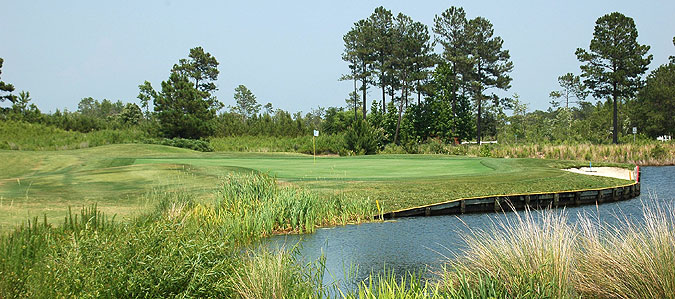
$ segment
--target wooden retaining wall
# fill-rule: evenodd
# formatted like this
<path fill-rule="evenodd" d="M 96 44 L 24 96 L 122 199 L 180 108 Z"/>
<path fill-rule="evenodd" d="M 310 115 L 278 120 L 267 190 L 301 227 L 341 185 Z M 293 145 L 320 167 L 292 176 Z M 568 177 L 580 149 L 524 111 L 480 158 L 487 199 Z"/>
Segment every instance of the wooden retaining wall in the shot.
<path fill-rule="evenodd" d="M 627 185 L 607 188 L 567 191 L 543 193 L 490 196 L 466 198 L 395 211 L 376 216 L 378 218 L 390 219 L 401 217 L 427 216 L 472 213 L 497 212 L 519 210 L 527 208 L 538 209 L 551 207 L 553 208 L 610 202 L 626 200 L 640 196 L 640 182 L 635 182 Z"/>

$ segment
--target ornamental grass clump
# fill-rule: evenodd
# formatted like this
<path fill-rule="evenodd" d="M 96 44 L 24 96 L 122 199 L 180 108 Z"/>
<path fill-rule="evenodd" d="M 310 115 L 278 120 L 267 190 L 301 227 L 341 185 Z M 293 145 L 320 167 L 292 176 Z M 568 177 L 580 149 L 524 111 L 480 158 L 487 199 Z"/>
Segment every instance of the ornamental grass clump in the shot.
<path fill-rule="evenodd" d="M 304 265 L 296 260 L 294 251 L 279 250 L 275 252 L 265 249 L 258 250 L 249 252 L 247 256 L 243 257 L 243 261 L 238 270 L 229 279 L 229 283 L 238 297 L 246 299 L 273 298 L 320 298 L 324 296 L 322 284 L 324 269 L 321 263 Z"/>
<path fill-rule="evenodd" d="M 553 297 L 560 298 L 571 297 L 574 291 L 571 281 L 574 260 L 575 230 L 568 223 L 564 212 L 559 214 L 549 211 L 534 214 L 527 210 L 523 215 L 517 214 L 514 221 L 506 220 L 499 222 L 489 231 L 476 231 L 465 237 L 466 249 L 453 261 L 448 264 L 441 275 L 441 291 L 476 296 L 483 294 L 500 294 L 507 297 Z"/>
<path fill-rule="evenodd" d="M 581 225 L 582 234 L 579 243 L 579 254 L 583 257 L 578 260 L 574 275 L 576 287 L 581 295 L 590 297 L 611 298 L 675 298 L 675 238 L 675 210 L 672 205 L 664 206 L 657 204 L 643 206 L 644 220 L 637 222 L 626 218 L 617 226 L 598 225 L 587 218 L 582 218 Z"/>
<path fill-rule="evenodd" d="M 341 292 L 341 296 L 348 299 L 357 298 L 365 299 L 386 298 L 448 298 L 443 294 L 439 293 L 437 285 L 426 281 L 417 273 L 408 273 L 401 276 L 390 271 L 376 275 L 372 274 L 366 279 L 358 284 L 357 290 L 347 293 Z"/>

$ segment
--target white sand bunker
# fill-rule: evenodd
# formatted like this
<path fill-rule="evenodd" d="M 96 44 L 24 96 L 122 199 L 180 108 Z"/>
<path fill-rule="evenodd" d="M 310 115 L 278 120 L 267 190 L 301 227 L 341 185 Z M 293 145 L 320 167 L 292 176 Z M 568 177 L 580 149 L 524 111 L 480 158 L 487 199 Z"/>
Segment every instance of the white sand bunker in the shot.
<path fill-rule="evenodd" d="M 578 168 L 564 169 L 566 171 L 583 174 L 609 177 L 628 180 L 635 180 L 635 171 L 621 168 L 613 167 L 593 167 L 591 168 L 587 167 Z"/>

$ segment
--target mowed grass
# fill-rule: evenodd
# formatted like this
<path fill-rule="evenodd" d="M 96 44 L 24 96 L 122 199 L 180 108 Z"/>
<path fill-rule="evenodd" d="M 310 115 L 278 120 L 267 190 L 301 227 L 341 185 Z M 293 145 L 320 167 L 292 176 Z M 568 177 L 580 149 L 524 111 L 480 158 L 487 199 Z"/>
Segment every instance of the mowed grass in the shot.
<path fill-rule="evenodd" d="M 135 164 L 181 164 L 197 166 L 243 167 L 262 172 L 266 172 L 280 179 L 290 181 L 330 181 L 337 180 L 346 181 L 359 180 L 364 181 L 413 179 L 463 176 L 495 172 L 492 168 L 485 166 L 481 159 L 440 156 L 389 155 L 377 156 L 336 157 L 318 157 L 314 160 L 312 156 L 300 155 L 252 155 L 238 154 L 231 157 L 183 158 L 136 159 Z"/>
<path fill-rule="evenodd" d="M 146 194 L 160 190 L 188 192 L 198 199 L 207 200 L 214 197 L 222 178 L 233 172 L 264 172 L 276 177 L 281 183 L 298 185 L 327 196 L 338 194 L 373 202 L 377 199 L 385 211 L 398 209 L 471 196 L 581 189 L 602 187 L 628 183 L 622 180 L 575 174 L 558 170 L 565 167 L 578 166 L 582 163 L 532 159 L 471 158 L 442 155 L 386 155 L 351 157 L 317 157 L 315 162 L 312 156 L 286 153 L 205 153 L 157 145 L 126 144 L 67 151 L 0 151 L 0 230 L 6 230 L 29 217 L 45 215 L 51 220 L 60 220 L 69 206 L 78 207 L 96 203 L 103 212 L 123 219 L 138 215 L 154 205 Z"/>
<path fill-rule="evenodd" d="M 317 157 L 315 161 L 312 156 L 284 154 L 249 154 L 239 153 L 235 154 L 195 158 L 183 158 L 135 159 L 136 164 L 156 164 L 163 165 L 180 164 L 198 167 L 238 167 L 267 173 L 276 177 L 281 181 L 297 184 L 320 193 L 331 194 L 339 193 L 372 201 L 378 200 L 385 211 L 401 209 L 466 197 L 585 189 L 624 184 L 628 181 L 599 177 L 593 177 L 561 171 L 561 168 L 583 165 L 578 162 L 529 159 L 478 158 L 442 155 L 386 155 L 347 157 Z"/>

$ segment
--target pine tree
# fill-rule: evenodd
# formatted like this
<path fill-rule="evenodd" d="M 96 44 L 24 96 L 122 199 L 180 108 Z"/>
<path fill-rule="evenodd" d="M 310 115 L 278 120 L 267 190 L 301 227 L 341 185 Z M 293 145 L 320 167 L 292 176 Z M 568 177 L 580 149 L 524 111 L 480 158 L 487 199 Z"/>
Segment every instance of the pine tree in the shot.
<path fill-rule="evenodd" d="M 235 90 L 234 99 L 236 103 L 235 107 L 230 107 L 231 111 L 240 115 L 245 120 L 255 115 L 260 111 L 261 105 L 257 101 L 255 96 L 247 87 L 243 85 L 239 85 Z"/>
<path fill-rule="evenodd" d="M 362 109 L 364 120 L 366 116 L 367 90 L 368 86 L 371 82 L 371 70 L 373 58 L 373 45 L 372 41 L 373 33 L 373 28 L 367 20 L 358 20 L 349 32 L 342 37 L 345 45 L 345 49 L 342 58 L 346 61 L 350 63 L 351 75 L 343 76 L 342 79 L 351 79 L 355 81 L 355 91 L 356 89 L 356 80 L 361 81 L 362 103 Z"/>
<path fill-rule="evenodd" d="M 8 100 L 13 103 L 16 101 L 16 96 L 15 96 L 10 93 L 14 91 L 14 86 L 11 84 L 6 83 L 2 81 L 0 81 L 0 102 L 5 102 L 3 101 Z M 0 60 L 0 74 L 2 73 L 1 70 L 4 61 L 1 57 Z M 8 94 L 3 94 L 3 93 L 7 93 Z"/>
<path fill-rule="evenodd" d="M 372 70 L 377 74 L 378 79 L 377 83 L 381 89 L 382 93 L 382 111 L 386 114 L 386 87 L 391 84 L 392 78 L 392 72 L 391 65 L 393 18 L 393 13 L 380 5 L 369 18 L 369 23 L 372 28 L 372 41 L 374 54 Z"/>
<path fill-rule="evenodd" d="M 139 86 L 140 91 L 139 98 L 143 101 L 154 97 L 154 108 L 162 133 L 167 137 L 194 138 L 194 139 L 206 137 L 214 132 L 216 112 L 223 106 L 213 94 L 217 89 L 214 82 L 218 77 L 217 60 L 209 53 L 205 53 L 201 47 L 197 47 L 190 50 L 189 59 L 181 59 L 178 64 L 174 65 L 168 80 L 161 83 L 161 92 L 155 92 L 151 85 L 147 82 Z"/>
<path fill-rule="evenodd" d="M 513 64 L 510 60 L 509 50 L 502 50 L 503 40 L 498 36 L 494 36 L 494 32 L 493 25 L 486 19 L 481 17 L 477 17 L 467 22 L 466 28 L 466 34 L 469 59 L 471 63 L 470 80 L 473 91 L 473 97 L 476 104 L 477 111 L 476 118 L 476 137 L 478 144 L 481 140 L 481 121 L 483 110 L 483 102 L 487 96 L 483 94 L 487 89 L 494 88 L 502 89 L 506 90 L 510 88 L 510 83 L 512 79 L 508 74 L 513 68 Z"/>
<path fill-rule="evenodd" d="M 652 55 L 645 56 L 650 48 L 646 45 L 640 45 L 637 41 L 638 33 L 633 19 L 615 11 L 597 19 L 592 40 L 589 47 L 589 51 L 579 48 L 575 51 L 579 61 L 584 63 L 581 67 L 584 83 L 592 90 L 596 98 L 609 97 L 613 102 L 613 143 L 618 144 L 618 101 L 626 100 L 634 95 L 642 84 L 641 75 L 645 73 L 652 59 Z"/>
<path fill-rule="evenodd" d="M 425 73 L 430 64 L 428 63 L 431 49 L 430 38 L 427 26 L 421 23 L 413 21 L 409 16 L 399 13 L 395 19 L 393 35 L 393 52 L 392 50 L 393 61 L 392 66 L 395 71 L 393 76 L 398 80 L 401 87 L 401 98 L 399 103 L 397 127 L 394 137 L 394 143 L 397 143 L 404 107 L 404 103 L 407 108 L 409 95 L 409 91 L 414 88 L 413 83 L 420 79 L 420 73 Z"/>

